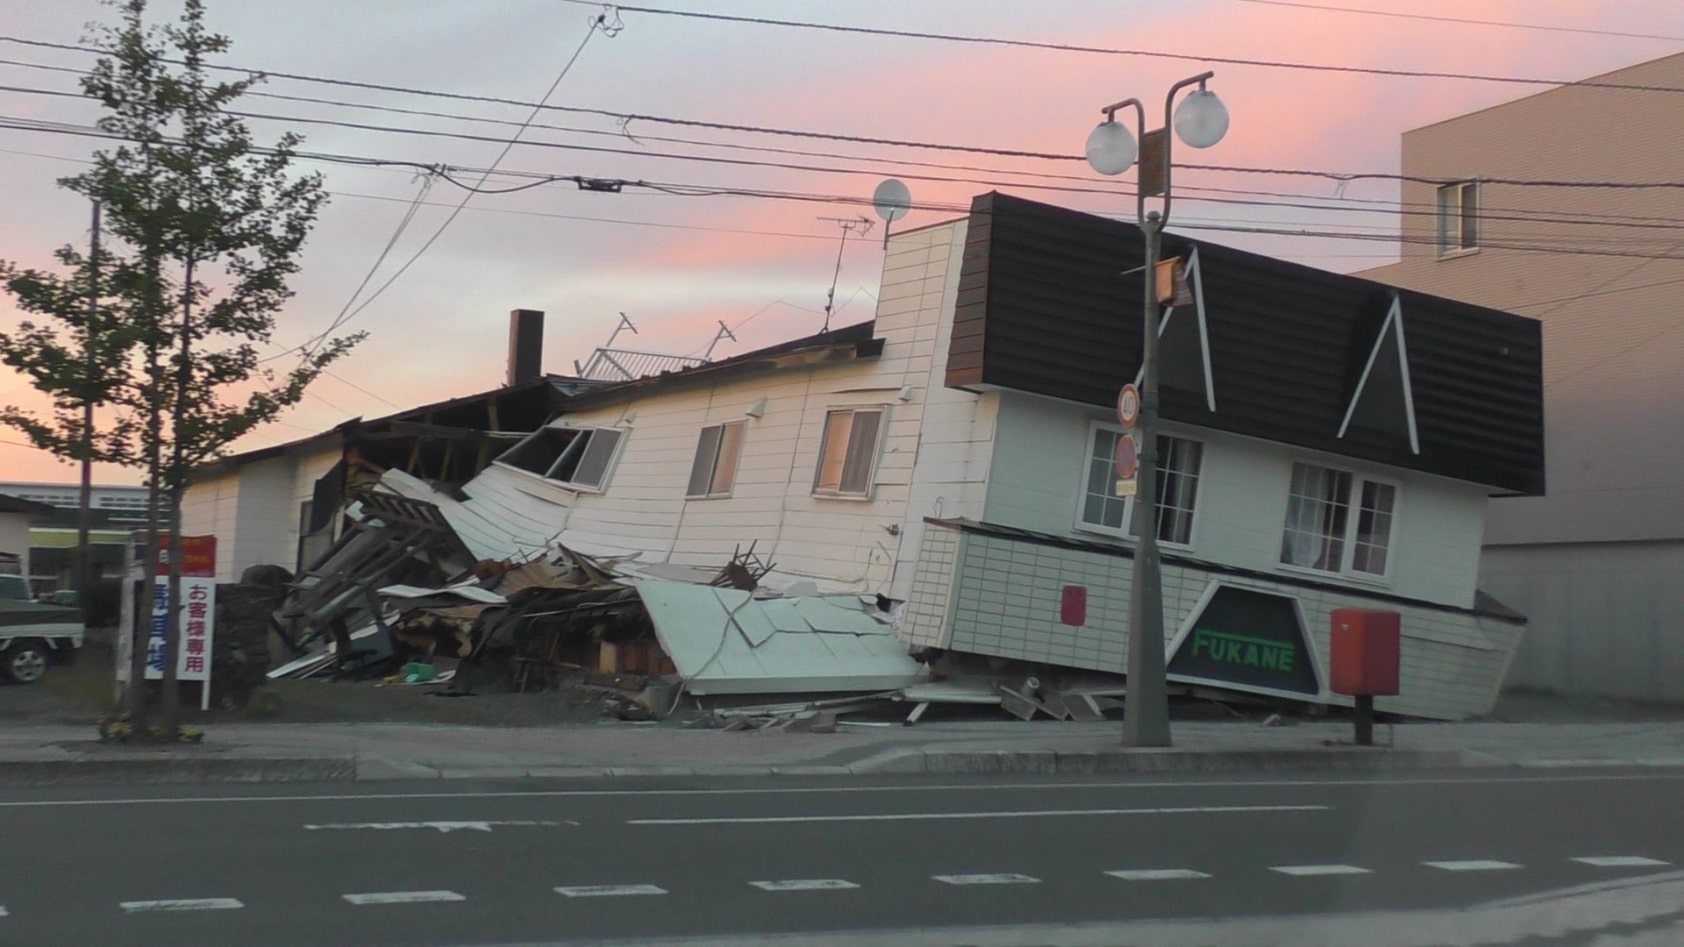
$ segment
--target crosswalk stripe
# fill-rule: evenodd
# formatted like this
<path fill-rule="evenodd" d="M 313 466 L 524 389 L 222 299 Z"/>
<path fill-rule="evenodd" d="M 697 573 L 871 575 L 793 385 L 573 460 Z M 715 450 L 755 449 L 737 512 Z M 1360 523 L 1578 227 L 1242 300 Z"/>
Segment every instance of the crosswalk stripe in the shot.
<path fill-rule="evenodd" d="M 1595 867 L 1655 867 L 1668 866 L 1669 862 L 1641 856 L 1593 856 L 1589 857 L 1576 857 L 1571 860 Z"/>
<path fill-rule="evenodd" d="M 150 911 L 185 911 L 237 909 L 245 907 L 242 902 L 234 898 L 203 898 L 199 899 L 168 899 L 119 902 L 119 906 L 125 911 L 131 913 Z"/>
<path fill-rule="evenodd" d="M 1504 861 L 1492 860 L 1463 860 L 1459 861 L 1427 861 L 1423 863 L 1427 866 L 1438 869 L 1449 871 L 1485 871 L 1518 869 L 1522 867 L 1518 864 Z"/>
<path fill-rule="evenodd" d="M 347 893 L 342 896 L 344 900 L 353 905 L 397 904 L 435 902 L 451 902 L 466 901 L 465 896 L 453 891 L 445 890 L 422 890 L 416 891 L 373 892 L 367 893 Z"/>
<path fill-rule="evenodd" d="M 1104 874 L 1127 881 L 1145 881 L 1207 879 L 1211 877 L 1209 874 L 1191 869 L 1143 869 L 1106 871 Z"/>
<path fill-rule="evenodd" d="M 570 897 L 638 896 L 643 895 L 662 895 L 670 893 L 665 889 L 653 884 L 625 884 L 619 885 L 569 886 L 559 886 L 554 889 L 557 893 Z"/>
<path fill-rule="evenodd" d="M 835 890 L 856 889 L 860 886 L 844 879 L 792 879 L 790 880 L 775 880 L 751 881 L 750 885 L 766 891 L 778 892 L 789 891 Z"/>
<path fill-rule="evenodd" d="M 951 885 L 982 885 L 1032 883 L 1040 883 L 1040 879 L 1026 875 L 1014 873 L 991 874 L 933 875 L 932 879 Z"/>
<path fill-rule="evenodd" d="M 1278 866 L 1270 867 L 1271 871 L 1291 876 L 1306 877 L 1344 875 L 1356 875 L 1372 873 L 1369 869 L 1359 867 L 1346 864 L 1323 864 L 1321 865 L 1300 865 Z"/>

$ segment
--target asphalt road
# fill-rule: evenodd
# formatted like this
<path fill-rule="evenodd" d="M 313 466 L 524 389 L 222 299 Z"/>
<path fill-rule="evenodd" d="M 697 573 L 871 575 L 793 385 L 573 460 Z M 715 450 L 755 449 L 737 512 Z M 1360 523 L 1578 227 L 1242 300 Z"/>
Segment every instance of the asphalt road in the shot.
<path fill-rule="evenodd" d="M 1475 775 L 1090 781 L 913 780 L 868 782 L 710 781 L 581 785 L 390 783 L 353 787 L 212 787 L 0 793 L 0 944 L 472 945 L 702 937 L 718 943 L 1109 943 L 1146 918 L 1209 934 L 1225 922 L 1247 931 L 1269 917 L 1280 931 L 1332 930 L 1339 921 L 1365 926 L 1370 935 L 1350 942 L 1379 943 L 1374 917 L 1475 923 L 1465 908 L 1535 894 L 1668 902 L 1609 922 L 1628 932 L 1664 928 L 1671 944 L 1684 942 L 1679 886 L 1654 888 L 1684 867 L 1684 773 L 1652 771 L 1620 774 Z M 1411 921 L 1381 927 L 1409 944 Z M 767 937 L 804 931 L 804 940 Z"/>

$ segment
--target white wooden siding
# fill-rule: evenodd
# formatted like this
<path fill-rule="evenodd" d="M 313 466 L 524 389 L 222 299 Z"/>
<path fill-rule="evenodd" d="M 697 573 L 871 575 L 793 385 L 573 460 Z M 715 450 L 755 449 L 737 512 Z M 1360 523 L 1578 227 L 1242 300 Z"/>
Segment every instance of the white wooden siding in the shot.
<path fill-rule="evenodd" d="M 823 579 L 826 586 L 868 591 L 909 590 L 924 515 L 980 515 L 997 399 L 944 388 L 946 346 L 965 225 L 958 222 L 894 236 L 886 262 L 875 327 L 885 346 L 880 358 L 723 382 L 703 388 L 648 395 L 626 404 L 569 414 L 557 424 L 619 428 L 627 432 L 604 492 L 572 494 L 521 471 L 494 465 L 464 487 L 484 528 L 473 527 L 474 540 L 487 545 L 540 544 L 552 537 L 585 553 L 638 556 L 641 561 L 716 567 L 748 545 L 783 572 Z M 811 495 L 826 415 L 832 408 L 883 408 L 880 450 L 868 498 L 832 498 Z M 731 496 L 688 500 L 685 495 L 699 431 L 707 425 L 740 420 L 747 422 Z M 761 398 L 766 404 L 759 418 L 745 416 Z"/>
<path fill-rule="evenodd" d="M 225 542 L 233 547 L 229 581 L 236 579 L 248 567 L 261 564 L 278 564 L 292 569 L 295 556 L 283 555 L 277 558 L 277 551 L 289 533 L 295 531 L 297 510 L 292 501 L 295 459 L 285 455 L 243 465 L 238 474 L 240 483 L 236 505 L 236 516 L 231 535 L 218 535 L 219 550 Z"/>
<path fill-rule="evenodd" d="M 228 582 L 238 578 L 235 568 L 235 541 L 240 480 L 238 470 L 192 482 L 183 495 L 182 510 L 183 533 L 187 535 L 212 535 L 217 537 L 216 570 L 217 581 Z"/>
<path fill-rule="evenodd" d="M 1364 589 L 1460 607 L 1473 605 L 1485 505 L 1483 488 L 1393 468 L 1380 467 L 1216 431 L 1166 426 L 1165 433 L 1189 437 L 1205 444 L 1197 491 L 1191 556 L 1215 563 L 1269 573 L 1289 573 L 1279 561 L 1292 463 L 1299 461 L 1322 464 L 1398 483 L 1400 487 L 1388 555 L 1390 572 L 1384 581 L 1329 575 L 1320 578 Z M 1086 472 L 1088 431 L 1092 420 L 1111 420 L 1101 412 L 1021 393 L 1004 393 L 998 412 L 998 435 L 983 519 L 987 522 L 1075 538 L 1095 538 L 1076 529 L 1078 504 Z"/>

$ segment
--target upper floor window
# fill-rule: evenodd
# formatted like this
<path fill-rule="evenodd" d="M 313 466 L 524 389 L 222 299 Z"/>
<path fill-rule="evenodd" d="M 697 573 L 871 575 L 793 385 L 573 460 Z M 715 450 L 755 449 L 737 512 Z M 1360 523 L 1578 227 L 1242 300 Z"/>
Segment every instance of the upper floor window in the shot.
<path fill-rule="evenodd" d="M 1437 193 L 1438 252 L 1441 256 L 1474 249 L 1479 246 L 1478 220 L 1479 216 L 1479 190 L 1477 181 L 1466 181 L 1440 186 Z"/>
<path fill-rule="evenodd" d="M 1157 439 L 1157 537 L 1160 542 L 1186 546 L 1191 544 L 1192 530 L 1202 458 L 1202 443 L 1160 434 Z M 1079 527 L 1126 537 L 1133 537 L 1134 498 L 1116 496 L 1115 450 L 1124 430 L 1108 425 L 1096 424 L 1091 428 Z"/>
<path fill-rule="evenodd" d="M 687 497 L 716 497 L 729 496 L 732 491 L 745 431 L 745 422 L 738 421 L 704 427 L 700 433 L 687 490 Z"/>
<path fill-rule="evenodd" d="M 1393 484 L 1357 477 L 1349 472 L 1297 462 L 1293 466 L 1280 560 L 1283 564 L 1328 572 L 1343 572 L 1378 577 L 1387 573 L 1391 532 L 1396 507 L 1397 487 Z"/>
<path fill-rule="evenodd" d="M 864 497 L 869 495 L 884 417 L 882 408 L 833 410 L 827 413 L 813 492 L 824 495 Z"/>
<path fill-rule="evenodd" d="M 498 462 L 537 474 L 551 480 L 576 488 L 599 491 L 605 488 L 610 467 L 623 436 L 620 430 L 599 428 L 544 427 L 497 458 Z"/>

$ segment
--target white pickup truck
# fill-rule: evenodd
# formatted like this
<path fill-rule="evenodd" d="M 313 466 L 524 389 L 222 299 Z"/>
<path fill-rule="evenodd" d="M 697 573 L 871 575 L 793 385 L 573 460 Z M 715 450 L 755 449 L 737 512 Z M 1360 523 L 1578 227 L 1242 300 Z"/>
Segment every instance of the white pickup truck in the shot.
<path fill-rule="evenodd" d="M 80 609 L 36 602 L 30 597 L 28 581 L 21 575 L 0 574 L 0 677 L 16 683 L 36 683 L 43 677 L 50 664 L 69 662 L 84 642 L 84 628 Z"/>

